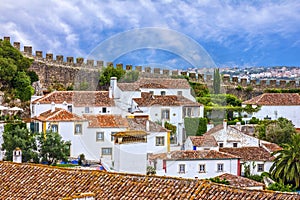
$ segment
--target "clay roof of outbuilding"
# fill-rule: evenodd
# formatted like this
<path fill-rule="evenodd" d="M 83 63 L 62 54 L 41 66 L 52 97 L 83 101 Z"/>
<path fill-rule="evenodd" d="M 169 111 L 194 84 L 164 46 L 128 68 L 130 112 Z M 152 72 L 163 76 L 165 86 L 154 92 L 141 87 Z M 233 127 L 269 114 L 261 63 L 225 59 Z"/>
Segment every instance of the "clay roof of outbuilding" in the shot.
<path fill-rule="evenodd" d="M 300 95 L 297 93 L 265 93 L 261 95 L 260 95 L 249 100 L 243 102 L 243 104 L 258 105 L 272 105 L 270 106 L 277 105 L 300 105 Z"/>
<path fill-rule="evenodd" d="M 55 122 L 72 121 L 85 121 L 85 119 L 79 116 L 64 109 L 60 108 L 56 108 L 52 111 L 53 110 L 49 110 L 40 114 L 40 115 L 33 118 L 31 119 L 47 122 Z"/>
<path fill-rule="evenodd" d="M 190 89 L 190 86 L 187 80 L 185 79 L 162 78 L 141 78 L 136 81 L 137 82 L 129 83 L 118 83 L 118 86 L 121 90 L 126 91 L 136 91 L 142 88 L 151 89 Z"/>
<path fill-rule="evenodd" d="M 190 138 L 192 142 L 193 146 L 200 147 L 217 147 L 218 145 L 217 141 L 215 140 L 214 136 L 210 135 L 205 135 L 201 136 L 190 136 Z"/>
<path fill-rule="evenodd" d="M 87 192 L 95 194 L 95 199 L 237 199 L 294 200 L 299 199 L 300 195 L 293 193 L 282 193 L 271 191 L 252 190 L 242 189 L 224 185 L 213 183 L 207 180 L 201 180 L 177 178 L 157 176 L 150 176 L 120 173 L 115 173 L 93 170 L 64 169 L 45 165 L 27 164 L 23 164 L 8 162 L 0 162 L 1 175 L 0 178 L 0 193 L 2 199 L 14 199 L 18 200 L 25 199 L 60 199 L 74 195 L 76 193 L 85 193 Z"/>
<path fill-rule="evenodd" d="M 83 117 L 89 121 L 89 128 L 122 128 L 126 127 L 127 129 L 128 125 L 127 120 L 120 115 L 116 115 L 108 114 L 103 115 L 99 114 L 100 115 L 83 115 Z"/>
<path fill-rule="evenodd" d="M 244 177 L 234 175 L 232 174 L 227 173 L 217 176 L 218 177 L 222 180 L 225 179 L 229 182 L 229 186 L 230 185 L 243 188 L 250 187 L 255 187 L 260 186 L 264 187 L 264 184 Z"/>
<path fill-rule="evenodd" d="M 238 156 L 244 161 L 271 161 L 275 158 L 274 157 L 270 155 L 272 154 L 262 147 L 242 147 L 236 148 L 232 147 L 228 148 L 228 147 L 226 148 L 220 148 L 219 151 L 231 154 L 237 156 Z"/>
<path fill-rule="evenodd" d="M 56 104 L 64 104 L 62 103 L 72 104 L 76 107 L 94 106 L 103 107 L 110 107 L 114 106 L 114 102 L 112 98 L 109 98 L 109 92 L 107 91 L 54 91 L 37 99 L 32 102 L 34 104 L 38 103 L 43 104 L 51 104 L 52 102 Z"/>
<path fill-rule="evenodd" d="M 141 94 L 141 98 L 133 98 L 133 100 L 139 105 L 137 106 L 144 107 L 157 105 L 164 106 L 201 106 L 201 104 L 192 101 L 180 95 L 153 95 L 149 93 L 144 92 Z"/>

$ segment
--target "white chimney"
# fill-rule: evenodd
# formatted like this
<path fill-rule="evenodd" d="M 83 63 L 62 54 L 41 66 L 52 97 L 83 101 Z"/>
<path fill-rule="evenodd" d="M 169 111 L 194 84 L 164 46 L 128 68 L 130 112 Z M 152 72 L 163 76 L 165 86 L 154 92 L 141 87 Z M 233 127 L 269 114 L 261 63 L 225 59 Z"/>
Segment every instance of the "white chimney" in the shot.
<path fill-rule="evenodd" d="M 225 133 L 227 130 L 227 120 L 225 118 L 223 121 L 223 126 Z"/>
<path fill-rule="evenodd" d="M 21 149 L 17 147 L 13 152 L 13 162 L 20 163 L 22 163 L 22 153 Z"/>
<path fill-rule="evenodd" d="M 111 85 L 109 88 L 109 98 L 113 98 L 112 89 Z"/>
<path fill-rule="evenodd" d="M 51 104 L 51 112 L 54 112 L 55 110 L 55 103 L 53 101 Z"/>
<path fill-rule="evenodd" d="M 110 94 L 108 95 L 112 98 L 115 97 L 115 93 L 117 86 L 117 77 L 111 77 L 110 82 L 110 88 L 112 89 L 109 90 Z"/>
<path fill-rule="evenodd" d="M 241 122 L 236 122 L 236 126 L 239 131 L 241 131 Z"/>
<path fill-rule="evenodd" d="M 150 123 L 148 119 L 146 122 L 146 131 L 150 131 Z"/>

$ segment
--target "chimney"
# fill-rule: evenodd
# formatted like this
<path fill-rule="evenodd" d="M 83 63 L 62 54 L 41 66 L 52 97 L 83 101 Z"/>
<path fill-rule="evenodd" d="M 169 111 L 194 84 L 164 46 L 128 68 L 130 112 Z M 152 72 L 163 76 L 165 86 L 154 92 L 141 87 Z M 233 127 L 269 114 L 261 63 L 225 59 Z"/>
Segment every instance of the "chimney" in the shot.
<path fill-rule="evenodd" d="M 21 149 L 17 147 L 13 152 L 13 162 L 20 163 L 22 163 L 22 153 Z"/>
<path fill-rule="evenodd" d="M 223 121 L 223 126 L 225 133 L 227 130 L 227 120 L 225 118 Z"/>
<path fill-rule="evenodd" d="M 117 78 L 115 77 L 111 77 L 110 84 L 110 89 L 111 87 L 109 97 L 110 95 L 113 99 L 115 97 L 115 93 L 117 85 Z"/>
<path fill-rule="evenodd" d="M 54 112 L 55 110 L 55 103 L 53 101 L 51 104 L 51 112 Z"/>
<path fill-rule="evenodd" d="M 150 124 L 149 120 L 146 120 L 146 131 L 150 131 Z"/>
<path fill-rule="evenodd" d="M 236 125 L 237 128 L 240 132 L 241 130 L 241 122 L 237 122 Z"/>
<path fill-rule="evenodd" d="M 109 97 L 110 99 L 113 98 L 112 89 L 111 85 L 109 88 Z"/>

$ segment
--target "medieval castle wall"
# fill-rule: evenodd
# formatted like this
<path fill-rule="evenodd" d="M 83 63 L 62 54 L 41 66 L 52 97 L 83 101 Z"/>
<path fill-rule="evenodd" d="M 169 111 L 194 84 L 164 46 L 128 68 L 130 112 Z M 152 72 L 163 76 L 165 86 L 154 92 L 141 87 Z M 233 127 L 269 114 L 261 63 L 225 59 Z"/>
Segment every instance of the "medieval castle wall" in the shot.
<path fill-rule="evenodd" d="M 204 73 L 199 70 L 188 71 L 180 70 L 173 70 L 138 66 L 133 67 L 132 65 L 115 64 L 112 62 L 108 62 L 104 65 L 104 61 L 100 60 L 86 60 L 80 57 L 75 59 L 71 56 L 65 57 L 62 55 L 57 55 L 54 57 L 53 53 L 46 53 L 44 58 L 42 51 L 35 51 L 34 55 L 32 51 L 32 46 L 24 46 L 23 52 L 20 49 L 20 42 L 13 42 L 13 46 L 20 51 L 25 56 L 34 60 L 30 69 L 36 72 L 42 84 L 46 88 L 56 83 L 60 83 L 66 86 L 80 84 L 81 82 L 88 81 L 95 88 L 98 82 L 99 73 L 104 66 L 114 66 L 115 67 L 125 69 L 126 71 L 135 70 L 139 72 L 146 77 L 151 77 L 155 76 L 157 77 L 176 76 L 180 75 L 187 76 L 192 80 L 210 85 L 212 84 L 213 77 L 211 73 Z M 222 81 L 223 87 L 230 88 L 239 86 L 244 87 L 251 87 L 255 89 L 262 90 L 268 88 L 279 88 L 283 89 L 300 88 L 300 84 L 299 81 L 291 80 L 268 80 L 264 79 L 260 80 L 249 80 L 246 78 L 231 77 L 227 75 L 224 75 Z M 10 41 L 10 37 L 4 37 L 4 40 Z"/>

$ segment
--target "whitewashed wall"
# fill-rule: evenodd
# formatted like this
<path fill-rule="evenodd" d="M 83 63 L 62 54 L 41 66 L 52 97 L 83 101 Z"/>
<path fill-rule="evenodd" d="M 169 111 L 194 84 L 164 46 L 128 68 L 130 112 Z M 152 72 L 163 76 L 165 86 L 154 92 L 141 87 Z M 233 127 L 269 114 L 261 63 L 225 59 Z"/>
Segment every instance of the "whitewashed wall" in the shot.
<path fill-rule="evenodd" d="M 204 160 L 167 160 L 166 163 L 166 173 L 163 167 L 162 160 L 157 160 L 157 164 L 156 165 L 157 169 L 156 171 L 157 175 L 162 175 L 179 177 L 186 178 L 194 178 L 196 177 L 200 179 L 212 178 L 213 177 L 218 176 L 225 173 L 229 173 L 235 175 L 239 174 L 238 173 L 238 159 L 213 159 L 209 160 L 208 159 Z M 185 164 L 185 167 L 186 173 L 179 173 L 179 164 Z M 204 173 L 199 173 L 199 165 L 201 164 L 205 164 L 206 172 Z M 218 172 L 217 169 L 217 164 L 220 164 L 223 163 L 223 172 Z"/>

